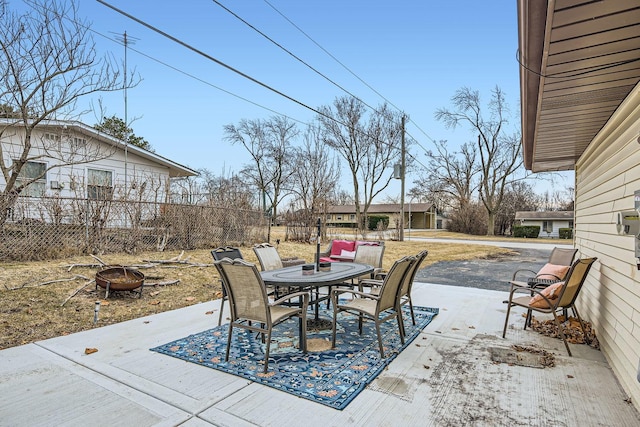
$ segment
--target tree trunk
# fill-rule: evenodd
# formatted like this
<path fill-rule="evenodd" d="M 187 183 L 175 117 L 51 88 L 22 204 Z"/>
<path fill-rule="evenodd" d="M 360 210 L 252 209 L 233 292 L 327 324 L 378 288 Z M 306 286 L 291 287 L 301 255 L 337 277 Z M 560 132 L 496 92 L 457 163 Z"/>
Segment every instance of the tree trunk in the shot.
<path fill-rule="evenodd" d="M 495 213 L 490 211 L 488 214 L 487 235 L 488 236 L 494 236 L 495 234 Z"/>

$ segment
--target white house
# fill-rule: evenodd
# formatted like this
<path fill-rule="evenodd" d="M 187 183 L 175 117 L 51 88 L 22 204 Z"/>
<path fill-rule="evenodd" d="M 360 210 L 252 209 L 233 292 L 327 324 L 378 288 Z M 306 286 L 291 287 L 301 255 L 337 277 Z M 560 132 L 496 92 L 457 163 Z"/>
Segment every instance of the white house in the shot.
<path fill-rule="evenodd" d="M 640 408 L 640 257 L 640 240 L 638 236 L 638 210 L 640 206 L 640 82 L 640 15 L 637 2 L 618 0 L 595 2 L 574 0 L 552 1 L 518 0 L 520 81 L 524 161 L 526 168 L 534 172 L 575 169 L 575 209 L 574 242 L 580 257 L 598 257 L 576 302 L 582 316 L 593 324 L 603 353 L 634 406 Z"/>
<path fill-rule="evenodd" d="M 539 237 L 559 238 L 559 230 L 562 228 L 573 228 L 574 224 L 574 211 L 546 211 L 542 212 L 534 211 L 517 211 L 515 215 L 515 220 L 517 225 L 526 226 L 540 226 L 540 232 L 538 236 Z"/>
<path fill-rule="evenodd" d="M 196 171 L 172 161 L 155 153 L 123 142 L 78 121 L 47 121 L 38 125 L 32 133 L 31 140 L 32 147 L 18 179 L 18 184 L 36 179 L 21 192 L 20 196 L 29 196 L 32 202 L 26 205 L 33 211 L 33 197 L 85 198 L 89 200 L 118 199 L 163 203 L 167 200 L 170 178 L 198 175 Z M 0 118 L 0 143 L 2 147 L 2 160 L 8 168 L 20 156 L 24 142 L 24 128 L 14 119 Z M 0 173 L 0 189 L 6 186 L 5 177 Z"/>

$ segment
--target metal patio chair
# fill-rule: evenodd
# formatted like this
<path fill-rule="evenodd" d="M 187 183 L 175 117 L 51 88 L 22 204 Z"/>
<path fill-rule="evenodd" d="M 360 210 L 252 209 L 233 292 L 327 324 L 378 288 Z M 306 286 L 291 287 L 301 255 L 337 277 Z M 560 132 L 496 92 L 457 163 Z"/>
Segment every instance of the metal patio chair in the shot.
<path fill-rule="evenodd" d="M 231 316 L 229 327 L 225 361 L 228 361 L 234 328 L 241 328 L 257 332 L 266 335 L 266 346 L 263 372 L 267 373 L 268 367 L 271 338 L 274 326 L 292 317 L 299 317 L 301 322 L 299 342 L 300 350 L 306 353 L 306 316 L 309 299 L 309 292 L 295 292 L 270 303 L 261 275 L 256 266 L 241 259 L 233 260 L 226 258 L 214 263 L 223 280 L 223 284 L 227 287 Z M 292 299 L 299 299 L 300 304 L 293 306 Z"/>
<path fill-rule="evenodd" d="M 350 289 L 334 289 L 331 294 L 333 307 L 332 345 L 335 349 L 338 313 L 345 312 L 359 315 L 359 330 L 362 334 L 362 328 L 363 316 L 374 320 L 381 357 L 385 358 L 380 328 L 380 324 L 393 318 L 397 320 L 401 342 L 404 344 L 404 331 L 401 322 L 400 307 L 398 293 L 407 272 L 415 257 L 407 256 L 395 262 L 383 282 L 378 296 Z M 340 295 L 348 293 L 355 297 L 352 300 L 340 303 Z"/>
<path fill-rule="evenodd" d="M 219 247 L 211 251 L 211 254 L 214 260 L 215 261 L 219 261 L 225 258 L 234 259 L 244 259 L 239 249 L 235 247 L 226 246 L 224 247 Z M 222 299 L 220 307 L 219 320 L 218 325 L 220 327 L 223 316 L 223 312 L 224 304 L 228 299 L 226 288 L 223 283 L 222 275 L 220 279 L 222 290 Z"/>
<path fill-rule="evenodd" d="M 586 341 L 589 340 L 582 320 L 575 305 L 576 299 L 593 264 L 598 258 L 577 259 L 572 265 L 564 281 L 549 286 L 542 290 L 531 288 L 527 282 L 512 281 L 504 327 L 502 337 L 505 338 L 511 307 L 518 306 L 525 308 L 530 312 L 535 311 L 543 313 L 552 314 L 560 335 L 570 356 L 572 355 L 561 323 L 558 318 L 557 311 L 571 309 L 578 319 Z M 527 326 L 528 319 L 524 320 L 524 330 Z M 515 297 L 519 293 L 526 293 L 526 295 Z M 533 292 L 534 297 L 530 296 Z"/>

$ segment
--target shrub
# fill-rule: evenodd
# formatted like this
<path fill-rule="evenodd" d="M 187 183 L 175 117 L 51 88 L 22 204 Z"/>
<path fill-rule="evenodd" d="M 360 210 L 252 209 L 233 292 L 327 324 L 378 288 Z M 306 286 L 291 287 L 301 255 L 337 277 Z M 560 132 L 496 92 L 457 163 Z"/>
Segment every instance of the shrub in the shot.
<path fill-rule="evenodd" d="M 514 226 L 513 233 L 514 237 L 537 238 L 540 232 L 540 226 L 533 226 Z"/>
<path fill-rule="evenodd" d="M 562 239 L 572 239 L 573 237 L 573 229 L 571 228 L 559 228 L 559 238 Z"/>
<path fill-rule="evenodd" d="M 450 212 L 448 218 L 447 231 L 458 232 L 475 235 L 486 235 L 488 220 L 486 209 L 478 203 L 473 203 L 462 206 Z"/>
<path fill-rule="evenodd" d="M 368 215 L 368 230 L 387 230 L 389 223 L 389 216 L 385 215 Z"/>

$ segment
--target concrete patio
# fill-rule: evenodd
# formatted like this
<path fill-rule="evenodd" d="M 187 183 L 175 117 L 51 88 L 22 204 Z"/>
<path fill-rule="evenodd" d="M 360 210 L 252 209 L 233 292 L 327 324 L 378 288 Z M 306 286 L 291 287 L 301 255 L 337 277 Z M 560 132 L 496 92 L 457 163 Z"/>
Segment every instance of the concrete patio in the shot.
<path fill-rule="evenodd" d="M 341 412 L 228 374 L 153 352 L 149 348 L 215 326 L 218 316 L 219 300 L 114 325 L 0 351 L 0 426 L 43 425 L 126 425 L 307 426 L 463 426 L 639 426 L 640 416 L 622 390 L 602 354 L 586 345 L 571 345 L 575 357 L 568 357 L 562 342 L 522 328 L 524 319 L 518 309 L 511 317 L 506 339 L 501 338 L 506 306 L 507 292 L 420 283 L 416 283 L 413 292 L 415 304 L 440 308 L 440 313 L 415 341 L 393 361 L 386 370 Z M 516 344 L 540 345 L 555 354 L 556 367 L 536 368 L 492 361 L 490 354 Z M 97 353 L 86 355 L 85 348 L 97 348 Z"/>

